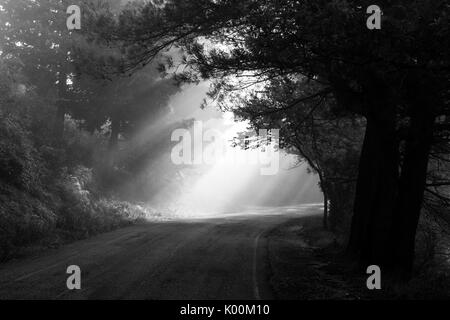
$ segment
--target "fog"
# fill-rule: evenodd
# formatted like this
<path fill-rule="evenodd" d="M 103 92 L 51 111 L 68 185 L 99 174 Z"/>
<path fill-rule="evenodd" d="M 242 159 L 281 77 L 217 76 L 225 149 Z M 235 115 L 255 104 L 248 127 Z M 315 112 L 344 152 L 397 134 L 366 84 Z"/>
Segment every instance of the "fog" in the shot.
<path fill-rule="evenodd" d="M 258 163 L 247 161 L 251 159 L 259 159 L 260 151 L 253 149 L 244 150 L 239 147 L 232 147 L 231 140 L 248 127 L 247 123 L 235 121 L 232 113 L 219 111 L 213 104 L 204 109 L 199 108 L 208 90 L 209 83 L 202 83 L 198 85 L 184 85 L 179 92 L 171 96 L 166 107 L 166 112 L 160 112 L 149 116 L 137 132 L 123 143 L 116 155 L 121 159 L 138 150 L 146 155 L 139 161 L 138 171 L 134 173 L 135 178 L 122 184 L 120 188 L 121 194 L 144 202 L 148 205 L 183 217 L 198 215 L 213 215 L 219 213 L 243 210 L 250 207 L 271 206 L 283 206 L 322 202 L 323 198 L 318 186 L 318 178 L 307 170 L 307 165 L 300 162 L 297 156 L 279 152 L 279 168 L 274 175 L 262 175 L 262 169 L 268 166 L 268 162 Z M 175 165 L 171 157 L 172 151 L 178 142 L 171 141 L 171 135 L 177 128 L 184 128 L 192 133 L 192 126 L 194 121 L 202 126 L 202 131 L 213 130 L 221 136 L 221 141 L 213 141 L 204 146 L 203 153 L 221 143 L 224 153 L 216 157 L 214 162 L 209 164 L 201 163 L 189 165 Z M 191 157 L 196 157 L 194 151 Z"/>

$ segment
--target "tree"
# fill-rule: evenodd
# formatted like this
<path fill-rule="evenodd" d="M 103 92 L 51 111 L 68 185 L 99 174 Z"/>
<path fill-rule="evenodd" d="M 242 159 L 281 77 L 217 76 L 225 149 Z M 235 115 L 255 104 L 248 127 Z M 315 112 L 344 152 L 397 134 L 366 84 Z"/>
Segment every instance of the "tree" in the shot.
<path fill-rule="evenodd" d="M 129 17 L 130 27 L 120 29 L 129 35 L 127 43 L 137 45 L 139 54 L 131 56 L 130 65 L 137 66 L 139 62 L 152 60 L 157 50 L 170 46 L 177 42 L 185 45 L 188 55 L 185 63 L 190 69 L 179 79 L 197 81 L 200 77 L 217 79 L 210 95 L 221 101 L 231 92 L 273 79 L 289 76 L 303 76 L 321 85 L 319 91 L 309 95 L 296 97 L 297 101 L 305 101 L 332 93 L 342 111 L 366 118 L 366 130 L 360 158 L 348 252 L 356 257 L 362 268 L 375 263 L 398 278 L 409 279 L 412 269 L 415 233 L 422 206 L 428 168 L 428 162 L 435 133 L 439 128 L 435 120 L 439 117 L 448 117 L 449 49 L 449 6 L 441 1 L 382 1 L 378 4 L 384 12 L 382 30 L 367 30 L 365 9 L 371 4 L 367 1 L 295 1 L 291 0 L 239 1 L 197 1 L 181 0 L 168 2 L 165 7 L 163 16 L 166 22 L 159 32 L 145 30 L 150 23 L 144 9 L 129 15 L 135 17 L 136 25 Z M 148 49 L 148 43 L 159 44 Z"/>
<path fill-rule="evenodd" d="M 282 148 L 291 153 L 299 155 L 319 177 L 320 187 L 324 196 L 324 213 L 323 224 L 326 229 L 347 231 L 349 226 L 347 210 L 351 210 L 352 197 L 357 173 L 357 162 L 362 142 L 364 123 L 363 119 L 340 113 L 337 109 L 336 103 L 331 96 L 325 97 L 320 96 L 303 102 L 293 103 L 296 97 L 311 94 L 318 91 L 317 85 L 304 78 L 287 77 L 282 79 L 272 79 L 268 85 L 262 90 L 248 94 L 240 104 L 235 104 L 232 109 L 239 118 L 250 121 L 254 128 L 280 128 L 280 143 Z"/>
<path fill-rule="evenodd" d="M 12 56 L 20 59 L 24 67 L 24 72 L 32 86 L 36 87 L 39 94 L 45 96 L 50 100 L 54 100 L 57 105 L 54 126 L 56 136 L 61 137 L 64 123 L 65 105 L 64 101 L 67 88 L 67 76 L 71 71 L 69 51 L 73 41 L 68 37 L 65 22 L 65 11 L 67 7 L 60 1 L 29 1 L 25 0 L 15 1 L 6 0 L 3 5 L 3 16 L 5 23 L 2 24 L 0 32 L 2 36 L 2 57 Z"/>
<path fill-rule="evenodd" d="M 97 61 L 106 60 L 117 65 L 112 52 L 100 49 L 100 44 L 93 43 L 87 36 L 90 26 L 89 21 L 101 19 L 100 25 L 106 30 L 120 1 L 111 1 L 107 4 L 102 0 L 85 1 L 78 4 L 82 7 L 83 19 L 83 27 L 81 32 L 67 30 L 66 22 L 67 16 L 66 11 L 69 6 L 75 4 L 71 1 L 49 0 L 43 1 L 21 0 L 5 0 L 2 6 L 2 23 L 0 27 L 1 41 L 1 56 L 8 58 L 14 57 L 22 63 L 24 73 L 28 80 L 28 86 L 35 88 L 37 93 L 47 99 L 48 103 L 55 105 L 54 128 L 54 136 L 57 141 L 63 137 L 65 115 L 70 112 L 70 106 L 81 101 L 80 92 L 73 91 L 78 84 L 74 82 L 81 69 L 94 66 L 92 63 L 85 63 L 95 57 Z M 95 76 L 100 77 L 98 71 Z"/>

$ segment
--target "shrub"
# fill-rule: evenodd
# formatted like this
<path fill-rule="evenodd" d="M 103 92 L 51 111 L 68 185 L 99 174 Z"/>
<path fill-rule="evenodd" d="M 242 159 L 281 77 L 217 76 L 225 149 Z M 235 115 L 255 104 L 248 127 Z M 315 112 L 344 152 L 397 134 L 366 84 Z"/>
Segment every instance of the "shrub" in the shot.
<path fill-rule="evenodd" d="M 1 184 L 0 189 L 0 260 L 5 260 L 15 255 L 19 249 L 39 242 L 54 232 L 56 224 L 56 213 L 37 199 L 31 197 L 28 193 L 21 191 L 16 188 Z"/>
<path fill-rule="evenodd" d="M 37 151 L 34 148 L 31 142 L 27 137 L 27 133 L 17 121 L 9 117 L 0 117 L 0 142 L 0 179 L 7 183 L 22 189 L 29 190 L 39 183 L 40 175 L 42 172 L 42 162 Z"/>

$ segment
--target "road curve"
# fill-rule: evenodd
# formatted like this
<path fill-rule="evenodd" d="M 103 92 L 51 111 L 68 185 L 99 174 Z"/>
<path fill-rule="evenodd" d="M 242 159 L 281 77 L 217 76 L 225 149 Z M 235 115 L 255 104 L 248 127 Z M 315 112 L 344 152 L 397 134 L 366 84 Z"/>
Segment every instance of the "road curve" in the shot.
<path fill-rule="evenodd" d="M 274 227 L 290 219 L 320 211 L 319 206 L 300 206 L 298 207 L 266 208 L 254 209 L 239 213 L 223 215 L 215 217 L 142 224 L 122 229 L 68 245 L 56 250 L 50 250 L 38 258 L 15 261 L 0 265 L 0 299 L 184 299 L 188 300 L 203 299 L 273 299 L 268 282 L 269 273 L 265 251 L 266 233 Z M 81 290 L 68 290 L 66 286 L 67 277 L 66 270 L 69 265 L 78 265 L 81 269 Z"/>

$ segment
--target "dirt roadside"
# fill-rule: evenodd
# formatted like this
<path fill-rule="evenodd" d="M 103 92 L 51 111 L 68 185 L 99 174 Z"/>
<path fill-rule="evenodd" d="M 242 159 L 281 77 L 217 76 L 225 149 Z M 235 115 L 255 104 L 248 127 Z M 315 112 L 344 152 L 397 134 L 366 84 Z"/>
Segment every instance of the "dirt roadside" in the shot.
<path fill-rule="evenodd" d="M 267 234 L 267 253 L 269 268 L 269 282 L 275 298 L 282 300 L 369 300 L 448 299 L 450 295 L 448 291 L 442 291 L 442 282 L 449 280 L 437 277 L 431 278 L 426 275 L 419 275 L 407 285 L 393 285 L 382 278 L 382 290 L 368 290 L 366 285 L 367 275 L 357 269 L 343 254 L 343 246 L 339 244 L 334 234 L 323 229 L 321 215 L 311 215 L 293 219 L 280 225 Z"/>

